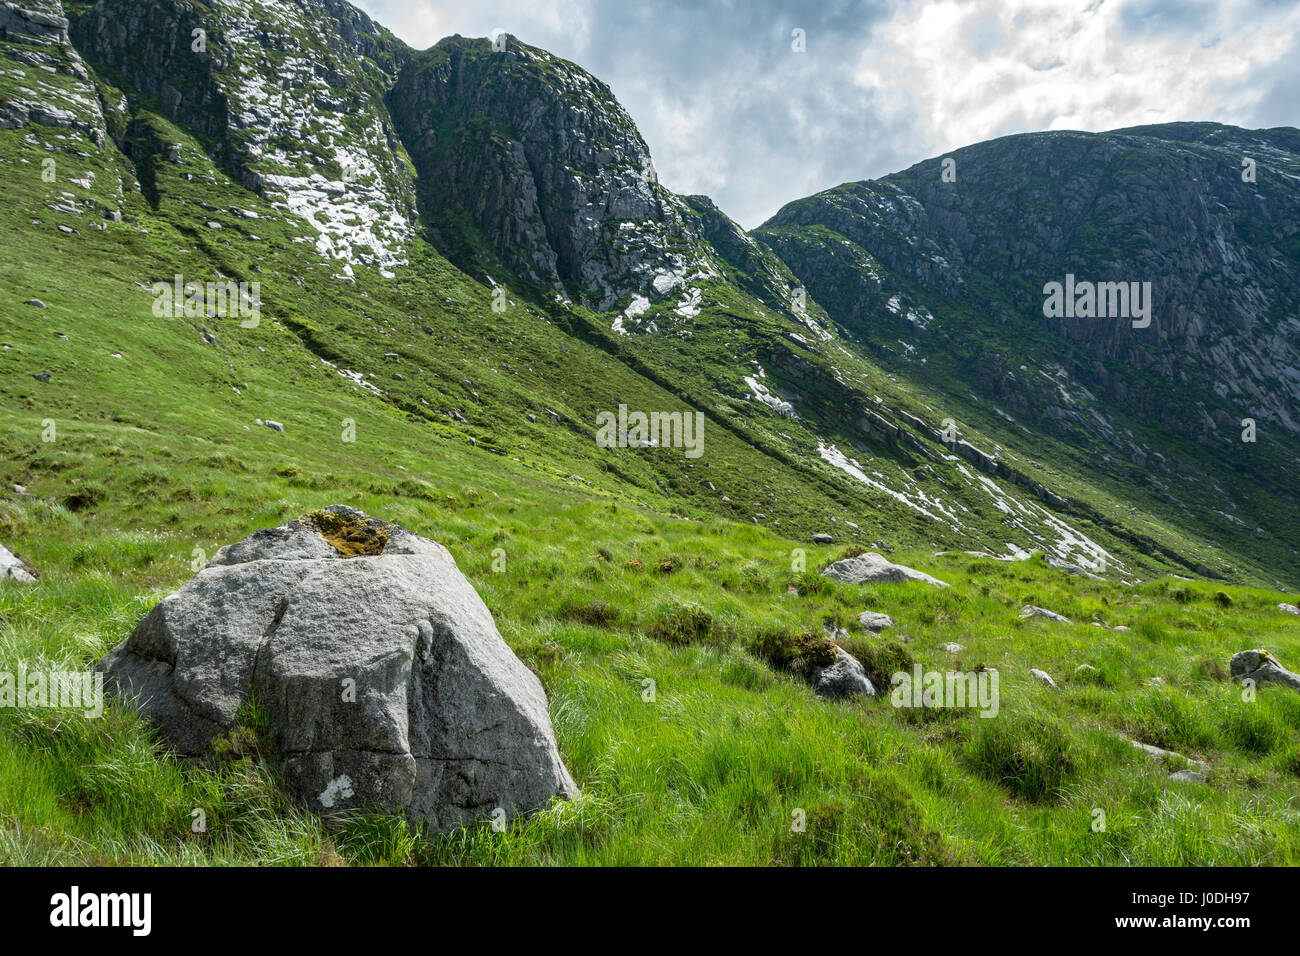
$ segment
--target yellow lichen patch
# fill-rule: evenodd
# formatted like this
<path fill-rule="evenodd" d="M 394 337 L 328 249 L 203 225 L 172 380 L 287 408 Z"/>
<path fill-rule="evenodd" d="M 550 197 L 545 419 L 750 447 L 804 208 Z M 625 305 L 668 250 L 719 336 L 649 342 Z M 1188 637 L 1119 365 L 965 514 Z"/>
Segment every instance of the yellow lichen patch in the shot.
<path fill-rule="evenodd" d="M 310 522 L 327 542 L 345 557 L 352 557 L 381 554 L 388 541 L 388 536 L 381 523 L 373 520 L 360 520 L 356 516 L 318 510 L 303 516 L 299 521 L 303 523 Z"/>

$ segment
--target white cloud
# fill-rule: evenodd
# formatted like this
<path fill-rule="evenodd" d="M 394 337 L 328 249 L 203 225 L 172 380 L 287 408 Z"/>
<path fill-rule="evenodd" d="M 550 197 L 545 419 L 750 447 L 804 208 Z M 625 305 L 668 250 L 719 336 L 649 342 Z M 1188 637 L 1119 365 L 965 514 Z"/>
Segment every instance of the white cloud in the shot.
<path fill-rule="evenodd" d="M 1300 118 L 1294 65 L 1300 6 L 1290 0 L 837 0 L 749 0 L 744 4 L 679 0 L 488 0 L 356 0 L 357 4 L 413 46 L 424 49 L 446 35 L 485 36 L 498 27 L 581 65 L 609 84 L 636 122 L 651 149 L 662 183 L 681 193 L 706 193 L 745 227 L 754 227 L 786 202 L 842 182 L 879 177 L 934 155 L 1001 135 L 1050 129 L 1100 130 L 1175 120 L 1207 120 L 1239 125 L 1295 125 Z M 807 31 L 807 53 L 792 54 L 789 37 L 793 26 Z"/>

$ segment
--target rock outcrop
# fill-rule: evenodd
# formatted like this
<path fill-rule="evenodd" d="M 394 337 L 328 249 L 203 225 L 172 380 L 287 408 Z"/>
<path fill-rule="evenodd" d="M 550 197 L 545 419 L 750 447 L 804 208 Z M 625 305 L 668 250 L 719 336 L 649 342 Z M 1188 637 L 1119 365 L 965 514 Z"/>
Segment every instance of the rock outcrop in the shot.
<path fill-rule="evenodd" d="M 37 580 L 27 569 L 20 560 L 2 545 L 0 545 L 0 579 L 8 578 L 23 583 L 33 583 Z"/>
<path fill-rule="evenodd" d="M 631 292 L 654 300 L 712 270 L 703 258 L 699 237 L 686 228 L 684 204 L 658 184 L 649 151 L 632 121 L 605 84 L 572 63 L 504 34 L 497 42 L 456 35 L 411 58 L 388 98 L 401 138 L 419 170 L 421 207 L 439 244 L 453 252 L 467 240 L 458 232 L 465 219 L 493 246 L 509 270 L 570 297 L 606 310 Z M 490 262 L 464 263 L 484 270 Z"/>
<path fill-rule="evenodd" d="M 1242 651 L 1234 654 L 1230 660 L 1230 677 L 1236 681 L 1252 680 L 1256 685 L 1263 683 L 1277 683 L 1300 691 L 1300 675 L 1285 668 L 1268 651 L 1255 649 Z"/>
<path fill-rule="evenodd" d="M 835 659 L 828 667 L 817 669 L 812 676 L 812 682 L 817 695 L 824 698 L 846 698 L 860 695 L 875 696 L 875 690 L 861 663 L 838 645 L 835 649 Z"/>
<path fill-rule="evenodd" d="M 949 585 L 927 574 L 905 566 L 892 563 L 875 551 L 836 561 L 821 573 L 843 583 L 854 584 L 885 582 L 917 581 L 946 589 Z"/>
<path fill-rule="evenodd" d="M 399 814 L 442 831 L 501 808 L 511 815 L 542 808 L 554 797 L 574 794 L 575 786 L 559 756 L 541 683 L 506 646 L 482 601 L 442 545 L 344 506 L 332 507 L 252 535 L 219 551 L 195 577 L 152 609 L 128 638 L 100 662 L 108 690 L 135 700 L 168 745 L 183 755 L 201 755 L 236 726 L 251 698 L 266 713 L 287 784 L 304 806 L 321 813 L 371 808 Z"/>
<path fill-rule="evenodd" d="M 1058 623 L 1071 624 L 1070 619 L 1051 610 L 1032 605 L 1024 605 L 1019 613 L 1020 619 L 1029 619 L 1037 617 L 1041 617 Z"/>

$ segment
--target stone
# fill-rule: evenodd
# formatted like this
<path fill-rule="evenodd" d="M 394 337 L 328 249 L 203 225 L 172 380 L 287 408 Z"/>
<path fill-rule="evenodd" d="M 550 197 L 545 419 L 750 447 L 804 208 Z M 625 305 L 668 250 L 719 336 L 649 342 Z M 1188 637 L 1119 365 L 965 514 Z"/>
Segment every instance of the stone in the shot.
<path fill-rule="evenodd" d="M 892 618 L 885 614 L 868 610 L 861 613 L 858 619 L 860 625 L 866 630 L 877 633 L 894 625 Z"/>
<path fill-rule="evenodd" d="M 949 585 L 924 573 L 908 567 L 891 563 L 879 553 L 873 552 L 866 553 L 838 561 L 826 568 L 823 574 L 842 583 L 857 584 L 881 582 L 918 581 L 946 589 Z"/>
<path fill-rule="evenodd" d="M 30 299 L 25 302 L 26 305 L 40 309 L 46 309 L 47 307 L 43 301 L 38 299 Z"/>
<path fill-rule="evenodd" d="M 1240 651 L 1230 658 L 1230 675 L 1232 680 L 1237 681 L 1251 680 L 1257 685 L 1264 683 L 1277 683 L 1300 691 L 1300 676 L 1283 667 L 1268 651 L 1260 649 Z"/>
<path fill-rule="evenodd" d="M 137 701 L 142 714 L 155 724 L 164 742 L 181 755 L 198 757 L 234 728 L 251 696 L 263 708 L 287 789 L 308 809 L 330 816 L 342 811 L 376 808 L 443 832 L 501 808 L 509 816 L 534 811 L 577 790 L 559 755 L 541 682 L 507 647 L 482 600 L 442 545 L 353 509 L 337 505 L 253 534 L 221 549 L 197 575 L 150 610 L 128 638 L 98 662 L 108 693 Z"/>
<path fill-rule="evenodd" d="M 949 642 L 942 645 L 942 649 L 946 652 L 952 654 L 960 653 L 965 647 L 955 642 Z"/>
<path fill-rule="evenodd" d="M 1129 742 L 1133 747 L 1145 753 L 1153 759 L 1162 762 L 1171 760 L 1178 763 L 1184 763 L 1192 770 L 1199 771 L 1204 769 L 1203 765 L 1175 752 L 1163 749 L 1159 747 L 1133 740 Z"/>
<path fill-rule="evenodd" d="M 1055 682 L 1047 672 L 1038 669 L 1031 669 L 1030 674 L 1034 679 L 1054 689 L 1058 688 Z"/>
<path fill-rule="evenodd" d="M 1203 785 L 1207 783 L 1207 778 L 1203 773 L 1193 770 L 1186 769 L 1173 772 L 1169 776 L 1169 780 L 1173 781 L 1193 783 Z"/>
<path fill-rule="evenodd" d="M 821 544 L 833 544 L 833 539 L 831 535 L 822 533 L 816 533 L 812 535 L 812 543 Z"/>
<path fill-rule="evenodd" d="M 0 580 L 10 579 L 23 583 L 35 583 L 36 579 L 15 555 L 0 544 Z"/>
<path fill-rule="evenodd" d="M 1290 614 L 1296 615 L 1300 615 L 1300 607 L 1287 603 L 1279 603 L 1278 609 Z"/>
<path fill-rule="evenodd" d="M 262 424 L 266 427 L 275 431 L 283 433 L 285 429 L 283 424 L 272 420 L 267 419 Z"/>
<path fill-rule="evenodd" d="M 53 379 L 50 373 L 37 373 L 32 376 L 37 382 L 48 383 Z"/>
<path fill-rule="evenodd" d="M 1069 619 L 1053 611 L 1032 605 L 1026 605 L 1020 610 L 1019 617 L 1022 619 L 1028 619 L 1036 617 L 1042 617 L 1060 623 L 1068 624 L 1072 623 Z"/>
<path fill-rule="evenodd" d="M 813 685 L 818 696 L 825 698 L 846 698 L 860 695 L 875 696 L 875 688 L 867 677 L 861 664 L 849 653 L 837 646 L 835 661 L 826 667 L 816 669 L 813 674 Z"/>

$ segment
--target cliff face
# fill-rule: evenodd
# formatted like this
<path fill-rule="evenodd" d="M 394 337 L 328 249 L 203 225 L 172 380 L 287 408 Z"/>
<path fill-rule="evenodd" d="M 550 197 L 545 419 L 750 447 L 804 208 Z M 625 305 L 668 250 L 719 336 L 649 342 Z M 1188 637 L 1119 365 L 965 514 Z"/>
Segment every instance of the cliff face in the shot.
<path fill-rule="evenodd" d="M 149 109 L 197 135 L 216 162 L 245 185 L 317 228 L 321 255 L 343 259 L 342 274 L 350 275 L 352 261 L 388 270 L 405 261 L 405 247 L 414 234 L 415 200 L 413 177 L 382 100 L 409 50 L 364 14 L 339 0 L 232 0 L 200 6 L 175 0 L 153 0 L 139 3 L 69 2 L 72 40 L 102 76 L 125 92 L 130 114 Z"/>
<path fill-rule="evenodd" d="M 410 58 L 389 97 L 390 108 L 419 173 L 421 201 L 437 242 L 459 249 L 462 262 L 479 237 L 518 275 L 604 309 L 631 292 L 659 297 L 682 285 L 691 275 L 706 268 L 695 238 L 684 227 L 681 202 L 658 185 L 649 152 L 635 125 L 604 84 L 571 63 L 506 36 L 502 43 L 456 36 Z"/>
<path fill-rule="evenodd" d="M 60 0 L 28 0 L 22 6 L 12 2 L 0 3 L 0 55 L 5 58 L 9 76 L 0 103 L 0 129 L 17 129 L 30 123 L 44 127 L 76 130 L 101 147 L 107 142 L 107 126 L 93 83 L 79 53 L 71 42 L 68 23 Z"/>
<path fill-rule="evenodd" d="M 928 343 L 985 340 L 971 375 L 985 391 L 1038 420 L 1073 418 L 1055 383 L 1019 373 L 1025 357 L 1054 377 L 1058 362 L 1073 385 L 1115 407 L 1198 439 L 1238 440 L 1243 417 L 1251 417 L 1284 435 L 1300 434 L 1300 144 L 1295 130 L 1248 131 L 1208 124 L 1175 124 L 1098 134 L 1045 132 L 982 143 L 953 153 L 955 181 L 944 181 L 941 157 L 876 182 L 852 183 L 788 205 L 758 231 L 843 325 L 869 336 L 881 328 L 912 329 L 923 352 Z M 1136 327 L 1130 316 L 1045 317 L 1043 287 L 1068 275 L 1091 282 L 1151 282 L 1153 307 L 1149 327 Z M 929 312 L 942 315 L 931 328 Z"/>

